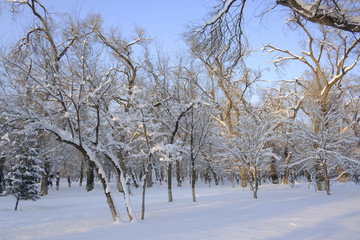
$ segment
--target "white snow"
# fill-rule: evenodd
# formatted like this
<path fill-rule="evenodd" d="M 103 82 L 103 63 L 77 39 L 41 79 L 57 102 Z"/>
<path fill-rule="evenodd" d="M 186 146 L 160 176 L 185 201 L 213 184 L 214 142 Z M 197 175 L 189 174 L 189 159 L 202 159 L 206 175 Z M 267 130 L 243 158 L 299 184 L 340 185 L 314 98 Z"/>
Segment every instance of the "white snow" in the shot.
<path fill-rule="evenodd" d="M 296 189 L 285 185 L 261 185 L 259 189 L 259 199 L 254 200 L 248 189 L 244 190 L 238 187 L 232 189 L 230 184 L 209 187 L 205 185 L 197 186 L 197 203 L 192 203 L 191 188 L 186 185 L 181 188 L 173 187 L 174 203 L 167 203 L 167 185 L 157 185 L 147 190 L 145 220 L 132 223 L 128 223 L 126 210 L 119 207 L 122 220 L 118 223 L 114 224 L 100 184 L 96 184 L 95 189 L 91 192 L 86 192 L 85 187 L 80 187 L 73 183 L 71 189 L 65 186 L 65 179 L 59 191 L 50 188 L 48 196 L 42 198 L 35 202 L 29 201 L 20 201 L 18 211 L 14 211 L 15 200 L 10 196 L 0 196 L 0 240 L 33 240 L 47 239 L 74 240 L 155 239 L 182 239 L 206 240 L 217 239 L 292 239 L 357 239 L 360 235 L 360 186 L 350 183 L 343 184 L 339 183 L 332 185 L 332 196 L 327 196 L 325 192 L 316 192 L 305 183 L 297 185 Z M 140 216 L 141 196 L 141 188 L 132 191 L 132 202 L 137 215 Z M 125 204 L 122 195 L 114 193 L 114 197 L 117 204 Z"/>

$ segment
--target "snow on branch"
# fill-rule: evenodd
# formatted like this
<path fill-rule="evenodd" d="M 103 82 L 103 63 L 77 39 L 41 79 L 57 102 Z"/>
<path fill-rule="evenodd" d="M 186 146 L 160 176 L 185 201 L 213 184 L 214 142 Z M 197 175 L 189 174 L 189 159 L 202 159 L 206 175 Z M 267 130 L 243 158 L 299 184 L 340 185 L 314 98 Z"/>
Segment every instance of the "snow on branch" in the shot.
<path fill-rule="evenodd" d="M 360 16 L 350 14 L 345 7 L 340 8 L 334 0 L 334 6 L 330 5 L 321 5 L 322 0 L 318 0 L 311 3 L 307 3 L 301 0 L 278 0 L 275 2 L 279 5 L 287 7 L 291 9 L 295 13 L 299 15 L 307 20 L 312 22 L 330 26 L 335 28 L 340 29 L 351 32 L 360 32 Z"/>

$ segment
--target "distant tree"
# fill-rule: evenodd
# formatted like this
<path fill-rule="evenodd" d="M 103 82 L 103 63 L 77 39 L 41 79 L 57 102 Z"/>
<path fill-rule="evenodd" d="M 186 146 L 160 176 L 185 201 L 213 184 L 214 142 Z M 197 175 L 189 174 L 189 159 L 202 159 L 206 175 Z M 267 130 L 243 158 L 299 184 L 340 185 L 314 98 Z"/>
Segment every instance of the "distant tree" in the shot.
<path fill-rule="evenodd" d="M 291 165 L 300 170 L 306 170 L 317 178 L 321 177 L 321 181 L 316 181 L 316 186 L 318 190 L 325 189 L 330 196 L 330 182 L 331 176 L 336 176 L 339 168 L 341 168 L 343 172 L 355 174 L 359 171 L 359 166 L 358 153 L 356 153 L 356 148 L 360 138 L 355 137 L 348 124 L 344 122 L 345 117 L 344 113 L 344 109 L 340 108 L 338 103 L 333 95 L 327 106 L 327 111 L 323 112 L 320 106 L 310 103 L 309 111 L 312 117 L 309 124 L 305 124 L 304 121 L 296 121 L 291 136 L 292 144 L 295 148 L 294 161 Z M 313 131 L 314 124 L 317 128 L 317 131 Z M 322 176 L 318 176 L 319 171 Z"/>
<path fill-rule="evenodd" d="M 38 185 L 38 180 L 42 176 L 38 174 L 43 170 L 39 167 L 40 161 L 36 158 L 37 152 L 34 148 L 29 148 L 23 153 L 18 156 L 18 164 L 12 167 L 12 170 L 7 174 L 6 179 L 8 183 L 7 189 L 7 193 L 14 196 L 16 199 L 15 212 L 18 207 L 19 200 L 31 200 L 35 201 L 39 198 Z"/>
<path fill-rule="evenodd" d="M 234 134 L 229 134 L 227 129 L 225 128 L 219 133 L 218 140 L 221 152 L 217 153 L 225 159 L 229 158 L 233 160 L 233 165 L 241 167 L 246 174 L 250 185 L 250 189 L 253 193 L 253 197 L 257 200 L 257 193 L 260 180 L 261 172 L 268 170 L 275 160 L 280 158 L 274 150 L 273 143 L 278 141 L 277 127 L 281 119 L 271 113 L 269 113 L 262 109 L 253 107 L 254 108 L 248 109 L 250 113 L 243 113 L 241 118 L 234 125 Z"/>

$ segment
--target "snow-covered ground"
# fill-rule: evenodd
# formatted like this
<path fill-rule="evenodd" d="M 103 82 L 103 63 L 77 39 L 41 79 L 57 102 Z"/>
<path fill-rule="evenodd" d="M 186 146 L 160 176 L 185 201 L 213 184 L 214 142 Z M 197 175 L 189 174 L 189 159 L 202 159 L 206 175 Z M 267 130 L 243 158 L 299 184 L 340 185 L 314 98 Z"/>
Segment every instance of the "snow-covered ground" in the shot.
<path fill-rule="evenodd" d="M 191 188 L 187 186 L 181 188 L 173 187 L 174 202 L 167 203 L 167 190 L 165 185 L 156 185 L 152 188 L 147 190 L 147 199 L 145 220 L 129 223 L 127 219 L 122 196 L 117 193 L 115 200 L 121 212 L 122 222 L 113 225 L 110 212 L 107 206 L 105 197 L 100 185 L 96 185 L 95 191 L 87 193 L 84 187 L 79 187 L 74 183 L 70 189 L 63 185 L 59 191 L 50 188 L 49 195 L 35 202 L 29 201 L 20 201 L 18 211 L 14 211 L 15 200 L 10 196 L 0 196 L 0 240 L 7 240 L 53 239 L 64 240 L 149 239 L 159 240 L 218 239 L 292 239 L 360 239 L 360 187 L 351 183 L 343 184 L 339 183 L 332 185 L 332 196 L 327 196 L 325 192 L 316 192 L 306 184 L 298 184 L 296 188 L 282 185 L 261 185 L 259 191 L 259 199 L 254 200 L 251 193 L 238 187 L 234 189 L 228 185 L 215 186 L 209 187 L 205 185 L 197 187 L 197 203 L 192 203 Z M 139 218 L 140 216 L 140 189 L 132 192 L 132 202 Z"/>

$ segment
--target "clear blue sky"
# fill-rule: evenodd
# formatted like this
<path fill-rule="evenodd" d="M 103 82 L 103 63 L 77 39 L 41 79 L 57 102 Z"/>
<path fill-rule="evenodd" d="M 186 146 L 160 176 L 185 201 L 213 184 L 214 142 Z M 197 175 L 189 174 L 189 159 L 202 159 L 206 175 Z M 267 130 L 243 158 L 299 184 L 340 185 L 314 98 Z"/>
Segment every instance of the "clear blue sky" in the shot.
<path fill-rule="evenodd" d="M 185 51 L 185 46 L 182 42 L 181 35 L 185 30 L 187 25 L 197 23 L 201 24 L 210 10 L 214 0 L 62 0 L 60 1 L 52 0 L 43 1 L 50 11 L 55 12 L 68 12 L 83 17 L 90 13 L 98 13 L 102 15 L 105 27 L 109 28 L 111 27 L 118 28 L 126 37 L 132 33 L 135 26 L 143 28 L 148 36 L 153 39 L 168 52 L 173 52 Z M 276 46 L 280 46 L 289 50 L 293 49 L 299 52 L 298 36 L 297 32 L 288 30 L 284 23 L 286 16 L 286 12 L 279 9 L 273 10 L 263 18 L 255 17 L 264 10 L 272 6 L 273 1 L 257 1 L 248 0 L 247 5 L 246 15 L 247 20 L 245 24 L 246 32 L 249 38 L 249 43 L 254 50 L 258 50 L 248 61 L 249 68 L 257 69 L 272 68 L 273 66 L 267 62 L 270 56 L 264 56 L 260 49 L 263 44 L 271 43 Z M 23 14 L 14 18 L 10 12 L 11 4 L 2 1 L 0 5 L 0 43 L 4 44 L 15 41 L 24 35 L 23 25 L 32 21 L 30 15 Z M 279 75 L 272 71 L 264 73 L 264 78 L 273 80 L 283 78 L 288 78 L 298 77 L 301 70 L 293 67 L 286 75 Z"/>

